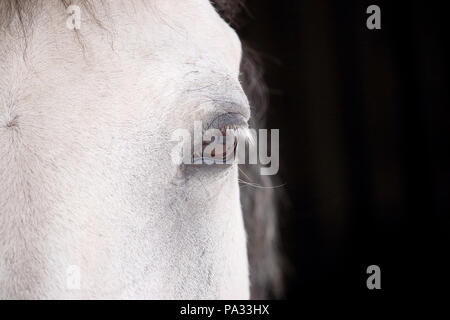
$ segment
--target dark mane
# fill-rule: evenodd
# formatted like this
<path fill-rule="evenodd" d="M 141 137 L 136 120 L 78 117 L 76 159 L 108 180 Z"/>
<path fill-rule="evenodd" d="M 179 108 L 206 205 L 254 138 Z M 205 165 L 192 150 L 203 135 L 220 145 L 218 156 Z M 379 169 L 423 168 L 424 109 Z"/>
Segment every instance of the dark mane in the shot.
<path fill-rule="evenodd" d="M 240 179 L 262 187 L 247 186 L 244 182 L 241 186 L 241 199 L 247 236 L 247 243 L 250 268 L 251 295 L 252 299 L 280 298 L 283 294 L 282 256 L 280 250 L 278 240 L 278 217 L 277 212 L 280 190 L 271 187 L 279 184 L 274 182 L 275 178 L 260 175 L 259 167 L 254 165 L 240 165 Z M 268 106 L 268 96 L 263 77 L 262 63 L 257 52 L 248 47 L 243 40 L 243 56 L 241 66 L 241 83 L 249 99 L 252 109 L 252 120 L 251 127 L 256 128 L 266 128 L 265 113 Z M 243 0 L 211 0 L 217 10 L 226 21 L 236 29 L 239 29 L 240 23 L 244 16 L 245 8 Z"/>

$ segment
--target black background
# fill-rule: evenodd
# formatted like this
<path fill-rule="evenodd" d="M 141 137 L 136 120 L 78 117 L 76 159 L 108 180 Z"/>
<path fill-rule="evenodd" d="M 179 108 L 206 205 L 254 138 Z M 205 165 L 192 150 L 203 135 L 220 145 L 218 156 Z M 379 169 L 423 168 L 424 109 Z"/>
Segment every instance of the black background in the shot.
<path fill-rule="evenodd" d="M 270 90 L 270 105 L 267 115 L 267 128 L 280 128 L 280 178 L 286 194 L 280 215 L 281 225 L 281 244 L 285 257 L 285 298 L 296 298 L 306 293 L 343 292 L 354 294 L 370 294 L 366 287 L 366 268 L 373 263 L 381 267 L 382 293 L 423 293 L 422 289 L 445 289 L 448 282 L 448 233 L 450 160 L 446 152 L 449 148 L 448 43 L 450 38 L 444 31 L 448 14 L 442 1 L 415 1 L 247 0 L 247 19 L 238 32 L 245 42 L 260 53 L 265 71 L 265 80 Z M 381 8 L 381 30 L 367 30 L 367 6 L 375 4 Z"/>

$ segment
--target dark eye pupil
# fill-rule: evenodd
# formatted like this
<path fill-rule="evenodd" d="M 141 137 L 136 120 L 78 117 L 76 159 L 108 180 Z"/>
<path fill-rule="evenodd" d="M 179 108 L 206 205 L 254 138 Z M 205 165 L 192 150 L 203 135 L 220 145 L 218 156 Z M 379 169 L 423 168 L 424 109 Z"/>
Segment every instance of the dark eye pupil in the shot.
<path fill-rule="evenodd" d="M 218 160 L 222 160 L 224 162 L 229 158 L 235 156 L 236 148 L 237 148 L 238 140 L 236 136 L 232 130 L 221 130 L 223 135 L 220 137 L 215 136 L 209 141 L 203 141 L 203 148 L 204 152 L 207 146 L 214 146 L 210 154 L 203 153 L 203 158 L 214 158 Z"/>

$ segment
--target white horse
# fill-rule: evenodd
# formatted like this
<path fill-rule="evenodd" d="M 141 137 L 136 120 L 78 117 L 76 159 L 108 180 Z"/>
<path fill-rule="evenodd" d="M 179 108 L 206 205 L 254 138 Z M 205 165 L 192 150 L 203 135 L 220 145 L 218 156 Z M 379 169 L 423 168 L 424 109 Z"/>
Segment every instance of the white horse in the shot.
<path fill-rule="evenodd" d="M 3 22 L 0 27 L 0 298 L 51 299 L 96 298 L 183 299 L 249 299 L 250 290 L 246 235 L 241 207 L 237 165 L 199 166 L 183 170 L 171 161 L 171 133 L 178 128 L 191 129 L 195 121 L 211 122 L 223 114 L 237 114 L 248 120 L 250 116 L 250 106 L 239 82 L 241 45 L 238 37 L 207 0 L 95 1 L 73 1 L 81 8 L 79 25 L 73 30 L 67 27 L 67 7 L 70 3 L 59 0 L 30 2 L 23 1 L 1 1 L 0 10 Z"/>

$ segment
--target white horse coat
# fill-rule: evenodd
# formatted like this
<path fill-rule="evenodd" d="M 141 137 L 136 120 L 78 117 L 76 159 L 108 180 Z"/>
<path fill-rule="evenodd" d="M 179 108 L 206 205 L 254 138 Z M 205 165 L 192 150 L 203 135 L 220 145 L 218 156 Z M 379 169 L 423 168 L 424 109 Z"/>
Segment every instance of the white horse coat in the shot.
<path fill-rule="evenodd" d="M 0 32 L 0 298 L 68 298 L 249 299 L 248 264 L 245 233 L 239 195 L 237 166 L 203 166 L 182 170 L 171 161 L 170 134 L 178 128 L 191 129 L 196 119 L 208 123 L 220 114 L 234 112 L 249 118 L 249 106 L 238 80 L 242 47 L 237 35 L 219 16 L 207 0 L 107 1 L 104 7 L 92 1 L 95 18 L 81 5 L 81 25 L 77 32 L 66 27 L 67 13 L 59 0 L 45 1 L 34 9 L 32 26 L 24 39 L 16 18 L 10 28 Z"/>

